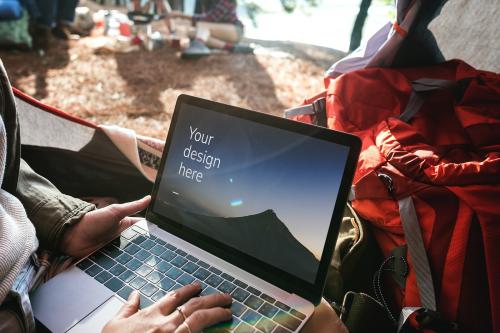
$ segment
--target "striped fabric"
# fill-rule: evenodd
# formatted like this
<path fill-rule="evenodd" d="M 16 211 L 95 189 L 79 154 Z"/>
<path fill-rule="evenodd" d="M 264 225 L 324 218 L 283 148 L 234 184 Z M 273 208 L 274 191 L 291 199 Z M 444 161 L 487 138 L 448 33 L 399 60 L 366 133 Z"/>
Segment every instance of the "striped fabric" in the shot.
<path fill-rule="evenodd" d="M 237 3 L 236 1 L 226 0 L 220 0 L 207 11 L 206 13 L 194 15 L 193 18 L 194 21 L 201 21 L 219 23 L 229 23 L 237 25 L 242 27 L 243 25 L 241 21 L 238 18 L 236 13 Z"/>

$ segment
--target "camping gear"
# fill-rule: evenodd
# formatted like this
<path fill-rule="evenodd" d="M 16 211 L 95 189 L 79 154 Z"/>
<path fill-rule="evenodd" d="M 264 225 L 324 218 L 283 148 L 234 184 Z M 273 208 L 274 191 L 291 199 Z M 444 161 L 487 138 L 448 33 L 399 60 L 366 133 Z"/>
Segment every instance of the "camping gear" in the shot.
<path fill-rule="evenodd" d="M 500 289 L 497 282 L 500 272 L 500 264 L 494 254 L 500 240 L 500 227 L 497 223 L 500 213 L 497 208 L 500 191 L 500 134 L 500 75 L 474 69 L 461 61 L 452 61 L 439 66 L 398 70 L 374 68 L 351 72 L 331 81 L 324 99 L 312 103 L 315 115 L 296 116 L 299 120 L 326 125 L 330 128 L 356 134 L 363 139 L 363 147 L 354 182 L 351 199 L 356 212 L 371 223 L 376 238 L 386 259 L 374 279 L 375 294 L 395 324 L 399 320 L 400 328 L 415 311 L 422 327 L 445 331 L 486 332 L 499 330 Z M 393 270 L 394 280 L 390 286 L 384 280 L 385 269 Z"/>
<path fill-rule="evenodd" d="M 75 19 L 73 24 L 72 25 L 73 28 L 78 31 L 84 34 L 90 34 L 91 30 L 94 28 L 95 24 L 92 13 L 88 7 L 86 7 L 80 6 L 75 9 Z"/>
<path fill-rule="evenodd" d="M 0 0 L 0 21 L 16 20 L 21 18 L 23 10 L 21 3 L 17 0 Z"/>
<path fill-rule="evenodd" d="M 32 44 L 32 39 L 28 31 L 29 21 L 29 16 L 27 10 L 21 10 L 22 15 L 19 19 L 11 20 L 0 20 L 0 46 L 6 46 L 10 47 L 13 46 L 23 48 L 30 48 Z"/>
<path fill-rule="evenodd" d="M 133 22 L 134 28 L 134 35 L 144 41 L 146 48 L 150 51 L 157 49 L 164 45 L 165 40 L 161 34 L 157 31 L 153 31 L 152 22 L 155 20 L 166 20 L 168 13 L 172 11 L 172 9 L 168 1 L 164 0 L 148 0 L 142 3 L 139 9 L 134 8 L 134 10 L 128 12 L 127 15 L 130 21 Z M 170 31 L 171 29 L 171 24 L 169 20 L 167 26 Z"/>
<path fill-rule="evenodd" d="M 399 0 L 397 3 L 397 10 L 395 22 L 389 22 L 381 28 L 361 46 L 353 52 L 348 55 L 331 66 L 326 73 L 327 78 L 335 78 L 342 74 L 361 68 L 382 66 L 389 67 L 395 63 L 397 54 L 407 37 L 409 31 L 416 23 L 419 12 L 423 12 L 422 7 L 431 5 L 422 0 L 413 1 L 409 0 Z M 438 0 L 434 3 L 439 4 Z"/>
<path fill-rule="evenodd" d="M 348 100 L 359 94 L 373 93 L 373 101 L 383 100 L 383 96 L 377 96 L 378 85 L 367 87 L 362 84 L 352 82 L 350 95 L 344 96 L 345 92 L 335 90 L 342 87 L 340 82 L 346 83 L 350 72 L 375 66 L 390 67 L 407 67 L 429 65 L 441 63 L 447 58 L 460 56 L 479 67 L 495 71 L 499 70 L 497 58 L 498 43 L 496 43 L 499 22 L 494 14 L 498 9 L 498 5 L 488 1 L 470 2 L 465 0 L 445 1 L 397 1 L 397 23 L 391 23 L 368 40 L 368 45 L 332 66 L 324 79 L 326 90 L 304 101 L 303 105 L 286 111 L 286 116 L 324 126 L 333 126 L 338 129 L 338 114 L 326 113 L 332 104 L 327 105 L 327 101 L 339 103 L 345 98 Z M 345 255 L 346 259 L 337 266 L 332 264 L 330 270 L 335 273 L 338 269 L 342 274 L 332 274 L 329 282 L 331 287 L 329 295 L 337 294 L 332 305 L 337 309 L 350 332 L 372 331 L 374 327 L 384 327 L 390 319 L 385 305 L 374 298 L 388 292 L 375 287 L 385 280 L 383 272 L 400 271 L 392 275 L 402 284 L 406 265 L 401 258 L 405 248 L 399 248 L 389 261 L 370 274 L 374 279 L 370 285 L 353 286 L 352 292 L 346 292 L 349 288 L 338 288 L 339 284 L 359 275 L 342 268 L 354 266 L 362 270 L 360 274 L 366 274 L 365 267 L 372 264 L 373 258 L 353 260 L 353 256 Z M 483 289 L 489 284 L 483 276 L 485 282 L 462 289 L 464 298 L 459 301 L 465 304 L 468 296 L 475 295 L 481 302 L 466 304 L 477 312 L 461 313 L 458 328 L 461 331 L 467 331 L 467 325 L 463 325 L 460 321 L 486 325 L 484 332 L 500 330 L 497 317 L 498 309 L 485 309 L 476 305 L 488 304 L 489 299 L 498 299 L 498 294 L 490 297 Z M 380 107 L 374 113 L 373 108 L 366 108 L 366 113 L 360 114 L 361 106 L 354 101 L 355 105 L 346 103 L 346 109 L 341 112 L 348 117 L 348 111 L 359 106 L 356 119 L 360 121 L 365 118 L 373 121 L 374 114 L 391 111 Z M 425 81 L 415 83 L 415 88 L 420 93 L 412 95 L 411 104 L 418 105 L 423 102 L 422 95 L 431 94 L 435 86 Z M 456 328 L 447 320 L 440 320 L 436 313 L 428 311 L 418 318 L 441 324 L 440 330 L 444 331 Z M 409 101 L 408 82 L 402 82 L 404 89 L 399 88 L 383 92 L 387 102 L 401 97 L 401 93 L 405 93 L 408 100 L 403 100 L 404 104 Z M 384 222 L 383 215 L 373 221 L 364 222 L 358 215 L 359 222 L 352 233 L 356 234 L 356 228 L 365 227 L 369 230 L 373 228 L 372 224 Z M 432 138 L 440 132 L 441 139 L 450 133 L 447 125 L 428 133 L 426 137 Z M 477 102 L 487 106 L 489 101 L 486 96 L 477 96 Z M 435 203 L 442 202 L 452 194 L 436 196 Z M 465 277 L 481 280 L 476 273 L 466 272 Z M 471 238 L 478 237 L 478 224 L 475 222 Z M 448 288 L 448 283 L 453 284 L 454 277 L 442 283 Z M 466 248 L 467 255 L 482 258 L 481 254 L 476 253 L 470 254 Z M 338 304 L 338 299 L 345 294 L 345 298 L 342 305 Z M 490 286 L 492 280 L 499 279 L 489 272 Z M 413 110 L 404 117 L 411 121 Z M 487 192 L 489 199 L 494 198 L 494 192 Z M 498 147 L 493 146 L 490 151 L 498 153 Z M 344 251 L 355 250 L 355 246 L 349 249 L 348 243 Z M 486 274 L 484 268 L 477 268 L 481 274 Z M 383 82 L 388 78 L 382 75 L 378 78 Z M 492 138 L 496 137 L 485 131 L 484 135 Z M 490 206 L 492 214 L 499 214 L 494 208 Z M 358 249 L 362 248 L 361 243 L 353 243 Z M 380 176 L 390 184 L 389 177 Z M 415 324 L 415 314 L 409 318 Z M 398 328 L 391 324 L 394 332 Z M 405 16 L 417 9 L 411 16 Z M 476 246 L 481 249 L 481 241 Z M 476 25 L 478 21 L 482 22 L 481 26 Z M 386 328 L 379 331 L 391 331 Z M 365 168 L 362 162 L 360 169 Z M 332 289 L 338 289 L 336 294 Z M 395 204 L 392 208 L 400 207 Z M 485 201 L 484 207 L 488 207 Z"/>

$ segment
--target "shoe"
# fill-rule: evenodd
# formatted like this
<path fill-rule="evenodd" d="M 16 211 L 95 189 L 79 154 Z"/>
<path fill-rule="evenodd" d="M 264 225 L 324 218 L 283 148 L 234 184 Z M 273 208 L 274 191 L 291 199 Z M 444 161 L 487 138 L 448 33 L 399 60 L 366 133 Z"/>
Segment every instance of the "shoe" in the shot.
<path fill-rule="evenodd" d="M 233 53 L 252 54 L 253 54 L 254 50 L 255 49 L 249 46 L 250 45 L 240 44 L 234 44 L 231 50 Z"/>
<path fill-rule="evenodd" d="M 63 40 L 69 40 L 70 38 L 71 33 L 70 32 L 66 25 L 60 24 L 59 24 L 52 28 L 52 35 L 57 38 Z"/>
<path fill-rule="evenodd" d="M 184 59 L 196 59 L 211 54 L 211 50 L 201 41 L 197 39 L 193 39 L 190 43 L 190 46 L 185 50 L 181 53 L 181 58 Z"/>
<path fill-rule="evenodd" d="M 68 33 L 69 31 L 70 36 L 78 35 L 78 36 L 82 37 L 86 37 L 90 36 L 90 32 L 92 29 L 87 30 L 81 29 L 75 25 L 73 24 L 61 23 L 65 28 Z"/>

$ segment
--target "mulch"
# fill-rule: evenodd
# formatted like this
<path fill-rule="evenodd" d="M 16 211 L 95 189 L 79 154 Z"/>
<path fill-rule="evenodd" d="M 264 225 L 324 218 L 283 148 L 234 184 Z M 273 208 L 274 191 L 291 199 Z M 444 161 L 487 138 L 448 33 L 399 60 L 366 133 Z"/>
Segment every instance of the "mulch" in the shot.
<path fill-rule="evenodd" d="M 102 53 L 92 46 L 93 36 L 67 42 L 56 42 L 43 57 L 33 52 L 0 51 L 0 58 L 4 63 L 13 86 L 48 104 L 74 115 L 99 124 L 112 124 L 133 129 L 139 134 L 164 139 L 166 135 L 177 96 L 181 94 L 188 94 L 276 115 L 282 115 L 284 109 L 298 105 L 307 97 L 315 94 L 323 88 L 323 74 L 326 68 L 311 60 L 280 52 L 260 52 L 256 55 L 240 54 L 217 54 L 195 60 L 183 60 L 178 57 L 176 50 L 166 47 L 151 52 L 143 50 L 127 53 L 112 52 Z"/>

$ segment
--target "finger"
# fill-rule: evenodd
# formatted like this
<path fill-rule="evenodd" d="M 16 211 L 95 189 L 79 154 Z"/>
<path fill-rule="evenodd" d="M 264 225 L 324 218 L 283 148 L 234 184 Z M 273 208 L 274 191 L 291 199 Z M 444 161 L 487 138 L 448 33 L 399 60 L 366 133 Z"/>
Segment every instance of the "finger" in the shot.
<path fill-rule="evenodd" d="M 121 220 L 126 217 L 132 215 L 136 214 L 146 209 L 150 203 L 151 199 L 150 195 L 138 200 L 126 203 L 120 204 L 114 204 L 109 206 L 105 208 L 111 212 L 117 220 Z"/>
<path fill-rule="evenodd" d="M 219 307 L 199 310 L 195 312 L 187 318 L 186 323 L 189 327 L 192 333 L 197 333 L 202 332 L 202 330 L 218 323 L 231 320 L 232 317 L 231 310 Z M 185 325 L 180 325 L 174 333 L 189 333 L 189 331 Z"/>
<path fill-rule="evenodd" d="M 141 220 L 143 220 L 143 218 L 137 217 L 126 217 L 120 221 L 120 224 L 118 233 L 120 233 L 124 231 L 126 229 L 130 227 L 136 223 Z"/>
<path fill-rule="evenodd" d="M 201 287 L 199 283 L 195 283 L 193 284 L 189 284 L 185 286 L 174 291 L 170 292 L 161 299 L 155 304 L 160 310 L 161 313 L 165 315 L 172 313 L 177 307 L 183 304 L 193 297 L 200 293 Z"/>
<path fill-rule="evenodd" d="M 89 254 L 100 248 L 104 246 L 117 237 L 125 230 L 136 223 L 141 220 L 143 220 L 143 218 L 137 217 L 126 217 L 120 221 L 118 226 L 118 230 L 114 230 L 110 232 L 102 237 L 102 240 L 95 244 L 87 250 L 83 251 L 87 254 Z"/>
<path fill-rule="evenodd" d="M 191 299 L 185 304 L 181 306 L 182 310 L 186 317 L 188 317 L 192 314 L 198 310 L 211 308 L 218 307 L 226 307 L 230 305 L 232 300 L 230 295 L 226 294 L 219 293 L 215 293 L 207 296 L 197 297 Z"/>
<path fill-rule="evenodd" d="M 140 298 L 139 293 L 138 291 L 133 291 L 129 296 L 127 301 L 122 307 L 119 312 L 118 311 L 117 317 L 122 318 L 127 318 L 129 317 L 138 311 L 140 302 Z"/>

